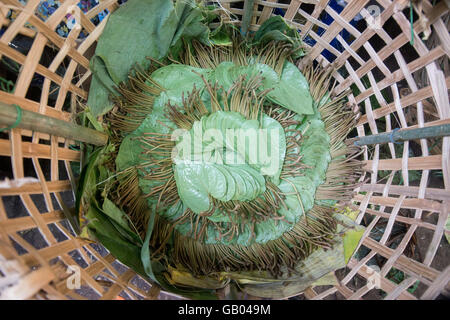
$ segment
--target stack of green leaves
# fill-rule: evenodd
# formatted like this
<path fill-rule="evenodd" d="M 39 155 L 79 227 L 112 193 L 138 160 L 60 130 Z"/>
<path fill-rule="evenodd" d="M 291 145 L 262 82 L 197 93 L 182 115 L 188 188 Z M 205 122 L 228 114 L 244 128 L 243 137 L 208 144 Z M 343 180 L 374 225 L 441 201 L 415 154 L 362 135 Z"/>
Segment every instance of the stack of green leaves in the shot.
<path fill-rule="evenodd" d="M 293 63 L 304 54 L 298 34 L 279 17 L 269 18 L 253 36 L 238 43 L 239 36 L 233 28 L 221 25 L 212 31 L 208 26 L 217 17 L 210 8 L 186 1 L 157 0 L 147 1 L 130 0 L 112 15 L 101 37 L 91 64 L 93 75 L 87 109 L 90 119 L 106 114 L 113 122 L 102 125 L 111 136 L 111 143 L 91 154 L 80 179 L 76 205 L 81 227 L 79 231 L 82 237 L 98 240 L 122 262 L 167 290 L 192 298 L 214 298 L 213 291 L 233 281 L 239 283 L 243 291 L 263 297 L 280 298 L 298 293 L 345 265 L 362 235 L 362 230 L 345 216 L 332 214 L 337 199 L 316 200 L 317 189 L 327 181 L 327 171 L 331 162 L 331 139 L 320 109 L 330 104 L 330 99 L 313 97 L 308 80 Z M 239 133 L 230 138 L 230 129 Z M 122 84 L 132 78 L 131 85 Z"/>

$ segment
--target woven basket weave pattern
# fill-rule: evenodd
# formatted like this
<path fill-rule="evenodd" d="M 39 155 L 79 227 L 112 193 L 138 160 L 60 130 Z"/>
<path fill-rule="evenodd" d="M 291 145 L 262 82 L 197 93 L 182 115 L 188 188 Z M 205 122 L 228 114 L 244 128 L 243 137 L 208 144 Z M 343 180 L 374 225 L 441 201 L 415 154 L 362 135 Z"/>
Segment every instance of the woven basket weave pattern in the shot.
<path fill-rule="evenodd" d="M 333 74 L 338 83 L 334 89 L 337 94 L 350 88 L 349 103 L 361 111 L 357 121 L 357 132 L 359 136 L 392 131 L 394 127 L 411 128 L 450 123 L 448 59 L 450 55 L 450 40 L 446 0 L 433 5 L 428 1 L 416 1 L 414 29 L 414 44 L 410 45 L 411 25 L 407 14 L 409 1 L 380 0 L 376 2 L 381 14 L 375 18 L 371 15 L 374 1 L 352 0 L 339 13 L 325 0 L 255 1 L 249 30 L 254 30 L 272 15 L 282 13 L 289 24 L 299 30 L 308 52 L 301 64 L 314 62 L 324 66 L 331 63 L 340 71 Z M 119 295 L 131 298 L 163 298 L 167 296 L 122 265 L 102 247 L 79 239 L 70 231 L 63 212 L 63 205 L 73 206 L 75 178 L 70 163 L 80 161 L 80 152 L 71 147 L 74 143 L 63 138 L 17 128 L 0 134 L 0 148 L 2 179 L 9 178 L 0 189 L 0 298 L 90 298 L 113 299 Z M 450 137 L 366 147 L 363 153 L 367 173 L 353 200 L 352 209 L 358 211 L 357 222 L 369 222 L 360 247 L 367 251 L 361 261 L 353 257 L 346 269 L 338 272 L 339 284 L 335 286 L 310 288 L 302 294 L 309 299 L 343 298 L 350 299 L 370 298 L 374 271 L 380 275 L 378 283 L 386 299 L 432 299 L 449 289 L 448 245 L 444 236 L 450 203 Z M 0 91 L 0 102 L 19 105 L 24 109 L 72 122 L 77 103 L 87 101 L 90 78 L 89 57 L 109 17 L 94 25 L 91 19 L 106 9 L 111 13 L 120 6 L 115 0 L 104 0 L 85 14 L 77 7 L 78 0 L 65 0 L 45 22 L 35 14 L 40 0 L 28 0 L 25 5 L 16 0 L 0 0 L 0 24 L 6 29 L 0 37 L 0 56 L 19 65 L 20 69 L 12 92 Z M 227 22 L 239 25 L 243 15 L 242 0 L 220 0 L 221 13 Z M 80 266 L 82 290 L 72 290 L 67 286 L 71 273 L 66 271 L 68 266 Z M 56 30 L 68 13 L 77 21 L 66 37 L 61 37 Z M 34 39 L 26 53 L 13 45 L 15 38 L 24 36 Z M 389 279 L 392 269 L 403 271 L 403 278 L 398 284 Z M 443 244 L 447 245 L 444 263 L 434 261 Z M 375 271 L 370 265 L 373 258 L 383 261 L 381 269 Z M 351 22 L 356 18 L 367 20 L 363 29 Z M 429 26 L 432 31 L 429 41 L 420 38 Z M 421 245 L 420 256 L 410 254 L 411 248 Z M 41 88 L 37 96 L 33 82 L 41 78 Z M 433 183 L 437 171 L 442 173 L 440 183 Z M 12 9 L 18 16 L 12 21 L 7 17 Z M 418 281 L 419 289 L 412 293 L 408 289 Z M 407 170 L 414 170 L 417 177 L 413 180 Z M 426 241 L 418 239 L 420 234 L 427 234 Z M 398 225 L 404 229 L 403 233 L 397 233 Z M 326 14 L 329 19 L 327 23 L 321 18 Z M 79 38 L 80 32 L 87 36 Z"/>

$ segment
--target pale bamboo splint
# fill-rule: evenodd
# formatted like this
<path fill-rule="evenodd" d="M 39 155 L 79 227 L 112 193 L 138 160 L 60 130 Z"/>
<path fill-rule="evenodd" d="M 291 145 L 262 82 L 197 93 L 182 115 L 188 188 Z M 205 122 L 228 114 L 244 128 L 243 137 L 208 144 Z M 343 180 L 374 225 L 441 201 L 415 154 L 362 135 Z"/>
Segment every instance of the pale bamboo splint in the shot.
<path fill-rule="evenodd" d="M 356 122 L 358 137 L 392 132 L 393 128 L 409 129 L 450 124 L 450 110 L 448 92 L 450 81 L 448 63 L 450 48 L 448 1 L 415 1 L 415 14 L 421 18 L 413 23 L 415 44 L 411 45 L 411 26 L 407 14 L 409 1 L 378 0 L 379 15 L 375 19 L 368 0 L 347 0 L 348 5 L 339 13 L 329 6 L 328 0 L 254 0 L 252 13 L 247 20 L 249 32 L 254 31 L 279 8 L 288 23 L 299 30 L 308 52 L 300 67 L 312 62 L 324 66 L 330 64 L 330 54 L 334 56 L 335 78 L 338 82 L 333 92 L 338 94 L 351 88 L 349 100 L 354 109 L 362 111 Z M 0 134 L 0 149 L 2 177 L 9 177 L 0 183 L 0 298 L 37 299 L 113 299 L 119 296 L 135 299 L 163 299 L 169 297 L 122 265 L 102 247 L 76 238 L 65 219 L 64 210 L 73 205 L 75 179 L 69 162 L 80 162 L 80 151 L 73 148 L 74 141 L 45 133 L 16 128 Z M 338 285 L 309 288 L 302 294 L 309 299 L 372 299 L 377 289 L 369 286 L 375 274 L 385 299 L 434 299 L 440 294 L 448 295 L 450 287 L 449 247 L 444 235 L 450 233 L 446 228 L 450 205 L 450 137 L 407 140 L 397 146 L 392 143 L 365 146 L 363 156 L 368 170 L 355 194 L 351 209 L 358 211 L 356 222 L 368 222 L 360 247 L 366 250 L 366 254 L 360 261 L 354 255 L 346 269 L 337 272 Z M 86 101 L 90 82 L 89 57 L 107 21 L 107 17 L 96 26 L 89 20 L 105 8 L 112 12 L 119 7 L 115 0 L 105 0 L 85 14 L 76 7 L 78 0 L 67 0 L 44 22 L 34 14 L 40 0 L 28 0 L 25 6 L 16 0 L 1 0 L 0 5 L 0 24 L 6 29 L 0 38 L 0 56 L 9 58 L 21 67 L 13 92 L 0 91 L 0 102 L 69 122 L 74 120 L 78 104 Z M 227 22 L 240 25 L 244 13 L 243 0 L 215 0 Z M 69 11 L 76 16 L 77 24 L 65 39 L 54 31 Z M 36 73 L 44 78 L 40 99 L 31 100 L 28 95 L 31 82 Z M 26 56 L 10 44 L 19 35 L 33 38 L 32 45 Z M 82 290 L 69 289 L 76 267 L 81 277 Z M 47 47 L 57 52 L 49 65 L 43 65 L 41 59 Z M 394 268 L 405 274 L 400 283 L 392 282 L 389 275 Z M 366 22 L 366 27 L 358 28 L 350 23 L 359 14 Z M 5 17 L 11 8 L 19 14 L 13 22 Z M 383 263 L 380 271 L 373 268 L 372 257 Z M 333 19 L 329 25 L 319 19 L 325 14 Z M 82 29 L 89 35 L 82 41 L 77 38 Z M 374 37 L 384 44 L 381 48 L 373 45 Z M 65 74 L 56 73 L 60 64 L 65 66 Z M 71 103 L 71 109 L 63 107 L 67 97 Z M 413 180 L 409 177 L 412 169 L 419 178 Z M 419 285 L 414 292 L 408 289 L 418 281 Z M 421 38 L 430 29 L 429 41 Z M 56 93 L 56 102 L 51 102 L 49 96 Z M 410 254 L 413 245 L 420 254 Z M 344 29 L 353 41 L 344 38 Z M 405 230 L 398 234 L 399 225 Z"/>

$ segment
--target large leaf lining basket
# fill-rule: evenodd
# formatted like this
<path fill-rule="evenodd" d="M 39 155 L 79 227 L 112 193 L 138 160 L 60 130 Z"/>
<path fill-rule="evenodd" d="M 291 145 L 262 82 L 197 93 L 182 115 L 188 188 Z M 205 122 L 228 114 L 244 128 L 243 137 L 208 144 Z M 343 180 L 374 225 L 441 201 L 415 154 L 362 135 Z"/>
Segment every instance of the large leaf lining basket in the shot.
<path fill-rule="evenodd" d="M 332 1 L 280 3 L 220 1 L 224 21 L 255 31 L 274 14 L 281 14 L 290 26 L 297 29 L 306 47 L 307 54 L 299 66 L 303 70 L 312 62 L 325 69 L 331 62 L 337 71 L 332 76 L 338 81 L 333 93 L 337 96 L 350 88 L 349 103 L 363 114 L 354 113 L 358 137 L 387 132 L 385 144 L 370 144 L 363 149 L 365 175 L 356 189 L 347 213 L 366 227 L 356 253 L 349 261 L 346 269 L 303 288 L 303 296 L 316 299 L 331 297 L 354 299 L 374 297 L 392 299 L 436 298 L 441 292 L 445 293 L 448 282 L 448 244 L 444 236 L 448 215 L 449 139 L 435 136 L 398 143 L 393 138 L 398 129 L 413 129 L 447 124 L 450 111 L 447 92 L 448 57 L 446 52 L 448 9 L 445 1 L 432 5 L 425 1 L 417 3 L 411 23 L 407 2 L 379 2 L 380 15 L 374 19 L 369 12 L 368 1 L 351 1 L 344 9 Z M 2 5 L 4 32 L 0 39 L 3 58 L 20 67 L 13 89 L 0 91 L 2 106 L 18 104 L 12 127 L 2 134 L 3 144 L 1 148 L 6 168 L 1 207 L 1 270 L 6 279 L 2 290 L 4 297 L 83 298 L 97 298 L 110 299 L 119 296 L 133 298 L 166 296 L 157 285 L 151 286 L 135 273 L 122 265 L 101 246 L 74 236 L 67 221 L 72 219 L 70 207 L 74 205 L 75 176 L 73 163 L 79 161 L 82 153 L 74 147 L 74 140 L 101 144 L 101 135 L 79 131 L 79 127 L 67 125 L 67 129 L 62 132 L 31 125 L 28 129 L 21 129 L 18 117 L 24 109 L 22 125 L 27 121 L 27 110 L 43 114 L 42 124 L 61 128 L 48 117 L 69 121 L 74 119 L 69 107 L 87 99 L 90 77 L 89 64 L 90 50 L 104 29 L 107 19 L 95 25 L 89 19 L 106 9 L 110 12 L 119 7 L 115 1 L 105 1 L 84 14 L 76 5 L 78 1 L 65 1 L 44 23 L 34 15 L 39 1 L 28 1 L 25 6 L 15 1 L 4 1 Z M 75 17 L 76 27 L 65 37 L 54 31 L 68 13 Z M 67 269 L 72 270 L 80 270 L 82 288 L 74 290 L 69 286 Z M 24 53 L 13 41 L 22 36 L 34 38 L 32 45 Z M 36 76 L 44 79 L 38 96 L 32 91 Z M 14 21 L 7 20 L 9 10 L 17 11 L 18 15 Z M 53 55 L 48 63 L 49 47 Z M 218 291 L 219 296 L 226 293 L 227 289 Z M 82 29 L 84 40 L 77 37 Z"/>

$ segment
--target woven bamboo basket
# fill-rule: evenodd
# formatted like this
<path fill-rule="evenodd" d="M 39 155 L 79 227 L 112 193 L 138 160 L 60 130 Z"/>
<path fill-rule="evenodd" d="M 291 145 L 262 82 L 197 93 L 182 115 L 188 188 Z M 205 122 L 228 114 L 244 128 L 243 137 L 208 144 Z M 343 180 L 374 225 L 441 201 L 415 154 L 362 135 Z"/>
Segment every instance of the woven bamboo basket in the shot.
<path fill-rule="evenodd" d="M 352 87 L 349 101 L 358 111 L 357 136 L 392 132 L 393 128 L 412 129 L 450 123 L 450 108 L 448 94 L 450 83 L 448 63 L 450 48 L 448 1 L 415 1 L 411 12 L 410 1 L 369 0 L 347 0 L 348 4 L 338 8 L 328 0 L 254 0 L 249 29 L 255 31 L 270 15 L 281 14 L 290 25 L 298 29 L 309 53 L 301 63 L 333 64 L 337 71 L 334 76 L 338 83 L 334 89 L 337 94 Z M 164 299 L 172 297 L 143 279 L 119 262 L 100 245 L 76 238 L 65 217 L 64 211 L 73 206 L 76 177 L 72 165 L 80 161 L 80 151 L 72 149 L 72 140 L 34 130 L 15 128 L 0 133 L 1 182 L 0 195 L 0 298 L 5 299 Z M 450 233 L 446 228 L 450 205 L 450 137 L 443 137 L 365 146 L 362 155 L 367 171 L 352 200 L 352 209 L 358 212 L 356 222 L 368 224 L 358 249 L 365 250 L 365 257 L 353 256 L 346 268 L 335 273 L 336 285 L 310 287 L 297 298 L 318 299 L 436 299 L 441 294 L 448 296 L 450 273 L 450 250 L 445 236 Z M 0 103 L 19 105 L 22 109 L 69 122 L 73 121 L 76 103 L 87 100 L 90 80 L 89 59 L 109 17 L 94 25 L 91 19 L 102 12 L 111 13 L 120 6 L 117 0 L 104 0 L 85 13 L 76 6 L 79 0 L 66 0 L 44 21 L 35 14 L 40 0 L 0 0 L 0 24 L 4 31 L 0 37 L 0 57 L 20 66 L 12 89 L 0 91 Z M 228 22 L 240 25 L 244 13 L 244 1 L 234 0 L 213 1 Z M 56 30 L 68 13 L 75 17 L 77 27 L 63 37 Z M 80 276 L 81 289 L 73 289 L 69 284 L 76 270 Z M 14 44 L 17 38 L 29 40 L 30 46 L 25 50 Z M 33 85 L 37 76 L 41 81 L 39 88 Z M 16 14 L 15 19 L 8 19 L 12 9 Z M 376 278 L 377 286 L 368 286 Z M 373 261 L 377 261 L 382 268 L 376 268 Z"/>

